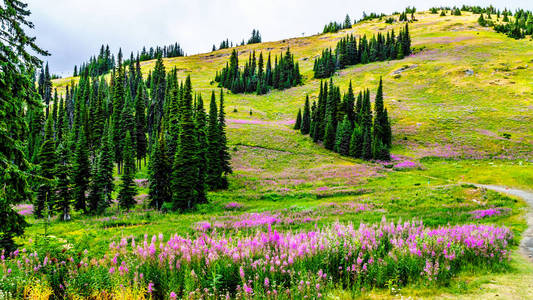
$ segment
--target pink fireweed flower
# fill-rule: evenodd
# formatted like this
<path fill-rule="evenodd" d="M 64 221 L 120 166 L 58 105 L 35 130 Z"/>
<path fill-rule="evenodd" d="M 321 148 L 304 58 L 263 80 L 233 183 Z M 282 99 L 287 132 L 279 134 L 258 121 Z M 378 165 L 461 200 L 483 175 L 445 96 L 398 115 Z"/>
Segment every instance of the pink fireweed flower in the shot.
<path fill-rule="evenodd" d="M 268 288 L 269 286 L 269 281 L 268 277 L 265 277 L 264 282 L 264 286 Z"/>
<path fill-rule="evenodd" d="M 177 299 L 177 294 L 175 292 L 171 292 L 169 296 L 169 300 L 170 299 L 174 300 Z"/>
<path fill-rule="evenodd" d="M 237 210 L 243 207 L 242 206 L 240 203 L 236 202 L 231 202 L 227 203 L 224 207 L 226 210 Z"/>

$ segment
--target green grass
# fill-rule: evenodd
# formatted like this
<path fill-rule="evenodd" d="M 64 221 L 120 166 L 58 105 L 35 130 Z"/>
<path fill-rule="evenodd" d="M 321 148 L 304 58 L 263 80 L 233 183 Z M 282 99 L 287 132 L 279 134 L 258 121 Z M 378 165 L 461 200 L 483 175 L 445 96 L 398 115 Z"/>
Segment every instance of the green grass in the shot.
<path fill-rule="evenodd" d="M 229 214 L 267 211 L 285 213 L 316 209 L 320 213 L 317 227 L 335 221 L 378 222 L 384 217 L 391 220 L 421 219 L 430 226 L 476 222 L 489 222 L 511 227 L 518 236 L 527 227 L 523 216 L 526 206 L 523 201 L 461 184 L 470 182 L 495 184 L 532 190 L 533 116 L 530 112 L 533 106 L 533 43 L 530 39 L 514 40 L 477 25 L 477 16 L 466 13 L 461 16 L 441 17 L 427 13 L 416 13 L 418 21 L 409 25 L 416 54 L 402 60 L 353 66 L 338 72 L 332 79 L 344 92 L 350 81 L 358 89 L 369 88 L 374 94 L 379 78 L 383 76 L 385 100 L 393 126 L 393 154 L 403 160 L 416 160 L 421 168 L 399 171 L 381 165 L 343 157 L 326 150 L 292 129 L 290 124 L 308 93 L 312 101 L 316 99 L 320 82 L 312 78 L 313 59 L 326 47 L 334 47 L 338 39 L 347 33 L 368 34 L 399 28 L 398 24 L 389 25 L 377 20 L 364 22 L 337 33 L 290 39 L 238 47 L 242 59 L 246 59 L 250 50 L 279 53 L 288 45 L 297 59 L 304 77 L 304 84 L 284 91 L 273 91 L 263 96 L 225 93 L 228 133 L 233 169 L 229 190 L 209 193 L 210 204 L 201 206 L 197 211 L 184 214 L 162 214 L 145 210 L 144 204 L 137 206 L 133 212 L 117 214 L 117 207 L 112 207 L 105 216 L 95 217 L 74 216 L 74 221 L 67 223 L 53 221 L 48 227 L 41 221 L 30 219 L 32 225 L 20 242 L 36 239 L 45 232 L 65 240 L 80 250 L 87 248 L 98 253 L 104 253 L 109 243 L 125 236 L 164 233 L 195 234 L 194 223 L 215 220 Z M 527 279 L 533 277 L 533 268 L 518 255 L 514 253 L 511 272 L 499 274 L 468 272 L 458 277 L 451 286 L 437 289 L 420 286 L 407 287 L 401 291 L 402 295 L 421 297 L 436 296 L 469 298 L 494 296 L 495 291 L 504 295 L 526 295 Z M 194 89 L 206 97 L 217 86 L 211 83 L 215 73 L 225 64 L 232 50 L 226 49 L 209 53 L 163 60 L 167 69 L 177 67 L 181 78 L 191 74 Z M 509 215 L 473 221 L 467 212 L 489 206 L 506 207 L 512 209 Z M 324 204 L 352 202 L 372 205 L 372 210 L 355 213 L 324 209 Z M 364 291 L 362 297 L 374 298 L 391 297 L 387 291 Z M 241 211 L 229 212 L 223 209 L 227 202 L 239 202 L 244 206 Z M 314 228 L 313 222 L 278 228 L 297 230 Z M 155 66 L 155 61 L 142 62 L 142 72 L 146 75 Z M 72 78 L 54 80 L 55 87 L 63 88 Z M 391 73 L 405 66 L 410 66 L 397 79 Z M 135 178 L 147 178 L 147 170 L 144 166 Z M 147 194 L 147 187 L 139 188 L 139 194 Z M 466 70 L 474 70 L 474 76 L 467 75 Z M 346 297 L 340 290 L 337 296 Z"/>

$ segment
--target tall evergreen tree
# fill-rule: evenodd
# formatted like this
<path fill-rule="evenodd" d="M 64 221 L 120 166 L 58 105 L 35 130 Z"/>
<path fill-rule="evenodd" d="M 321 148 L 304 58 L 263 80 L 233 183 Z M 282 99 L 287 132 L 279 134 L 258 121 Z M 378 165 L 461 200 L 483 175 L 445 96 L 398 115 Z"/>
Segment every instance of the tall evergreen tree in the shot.
<path fill-rule="evenodd" d="M 219 120 L 219 125 L 220 145 L 219 150 L 220 156 L 220 160 L 223 172 L 226 175 L 232 173 L 231 162 L 231 157 L 228 150 L 227 144 L 227 140 L 225 128 L 226 126 L 225 121 L 224 102 L 223 91 L 221 88 L 220 95 L 220 102 L 218 114 Z M 227 187 L 227 182 L 225 182 L 223 188 Z M 224 177 L 224 182 L 227 179 Z"/>
<path fill-rule="evenodd" d="M 134 104 L 129 90 L 127 90 L 126 94 L 126 101 L 125 101 L 121 116 L 121 120 L 120 124 L 122 128 L 121 147 L 124 149 L 126 141 L 126 133 L 129 132 L 130 134 L 130 141 L 134 155 L 135 157 L 135 148 L 136 150 L 135 141 L 136 141 L 135 136 L 132 136 L 131 134 L 135 132 L 135 121 L 134 110 L 133 106 Z"/>
<path fill-rule="evenodd" d="M 158 56 L 154 70 L 151 77 L 150 87 L 151 93 L 151 99 L 152 101 L 149 108 L 148 121 L 148 131 L 150 137 L 155 136 L 157 132 L 159 132 L 161 128 L 161 121 L 163 117 L 164 113 L 164 105 L 166 85 L 166 74 L 165 69 L 162 58 Z"/>
<path fill-rule="evenodd" d="M 221 183 L 220 180 L 223 172 L 220 152 L 220 143 L 221 143 L 219 131 L 220 128 L 219 125 L 217 107 L 214 90 L 212 91 L 210 105 L 208 120 L 207 133 L 208 148 L 207 155 L 207 162 L 208 164 L 206 181 L 208 186 L 213 190 L 221 187 Z"/>
<path fill-rule="evenodd" d="M 146 158 L 147 149 L 146 126 L 146 111 L 145 104 L 147 101 L 146 96 L 146 92 L 142 81 L 138 86 L 135 101 L 135 126 L 136 150 L 138 165 L 139 169 L 141 160 Z"/>
<path fill-rule="evenodd" d="M 44 142 L 41 147 L 39 155 L 40 166 L 39 173 L 41 182 L 37 192 L 37 199 L 34 208 L 35 216 L 39 218 L 43 217 L 43 213 L 46 208 L 49 211 L 55 200 L 54 185 L 55 187 L 55 170 L 56 166 L 55 143 L 53 136 L 53 123 L 52 116 L 49 116 L 45 128 L 45 133 Z"/>
<path fill-rule="evenodd" d="M 368 160 L 372 158 L 372 116 L 370 106 L 370 95 L 368 91 L 366 91 L 363 96 L 362 119 L 363 144 L 362 151 L 362 158 Z"/>
<path fill-rule="evenodd" d="M 198 196 L 196 187 L 198 181 L 198 146 L 197 135 L 193 118 L 191 86 L 190 76 L 187 76 L 181 108 L 180 120 L 179 143 L 175 156 L 173 164 L 173 171 L 172 186 L 173 190 L 172 201 L 172 210 L 189 209 L 193 208 L 198 201 Z"/>
<path fill-rule="evenodd" d="M 301 128 L 302 117 L 301 114 L 301 109 L 299 109 L 297 115 L 294 126 L 295 131 L 296 130 L 300 130 Z"/>
<path fill-rule="evenodd" d="M 56 171 L 57 180 L 55 188 L 56 198 L 54 210 L 60 214 L 60 220 L 67 221 L 71 219 L 70 211 L 73 197 L 72 192 L 73 187 L 72 184 L 72 166 L 68 147 L 65 140 L 59 144 L 56 153 L 57 158 Z"/>
<path fill-rule="evenodd" d="M 196 186 L 196 191 L 198 200 L 198 203 L 207 203 L 206 186 L 206 179 L 208 171 L 207 153 L 208 147 L 207 135 L 206 126 L 206 115 L 203 104 L 203 100 L 200 94 L 196 102 L 195 118 L 195 122 L 198 144 L 198 182 Z"/>
<path fill-rule="evenodd" d="M 166 147 L 165 134 L 159 134 L 159 137 L 152 149 L 152 151 L 149 162 L 149 190 L 150 206 L 160 210 L 165 202 L 169 202 L 172 198 L 170 178 L 172 171 L 172 166 L 171 166 Z"/>
<path fill-rule="evenodd" d="M 92 179 L 90 186 L 90 192 L 88 201 L 89 203 L 89 211 L 94 214 L 100 214 L 104 212 L 107 207 L 111 204 L 111 194 L 114 188 L 113 177 L 113 170 L 114 166 L 113 161 L 112 138 L 111 131 L 106 124 L 103 133 L 100 144 L 101 145 L 97 155 L 96 162 L 93 168 Z"/>
<path fill-rule="evenodd" d="M 116 72 L 116 76 L 113 83 L 113 101 L 112 114 L 111 118 L 113 131 L 113 146 L 115 151 L 114 156 L 115 161 L 117 164 L 119 174 L 121 172 L 122 156 L 122 144 L 124 137 L 125 133 L 123 129 L 122 122 L 122 114 L 126 97 L 125 88 L 125 79 L 124 71 L 121 58 L 121 53 L 119 51 L 118 64 Z"/>
<path fill-rule="evenodd" d="M 136 187 L 134 182 L 135 170 L 135 155 L 133 150 L 132 139 L 130 131 L 126 132 L 124 147 L 123 146 L 124 162 L 124 168 L 123 173 L 121 177 L 121 183 L 119 191 L 118 198 L 119 204 L 121 208 L 128 210 L 135 205 L 135 201 L 134 197 L 136 194 Z"/>
<path fill-rule="evenodd" d="M 356 123 L 353 130 L 350 140 L 349 155 L 352 157 L 357 158 L 361 158 L 362 156 L 363 142 L 363 133 L 361 127 Z"/>
<path fill-rule="evenodd" d="M 350 145 L 351 137 L 353 132 L 352 125 L 347 115 L 345 115 L 343 120 L 341 124 L 340 122 L 339 129 L 337 130 L 336 145 L 336 151 L 342 155 L 347 156 L 349 155 L 350 149 Z"/>
<path fill-rule="evenodd" d="M 309 134 L 310 130 L 311 122 L 311 114 L 309 102 L 309 97 L 307 94 L 306 97 L 303 113 L 300 129 L 302 134 Z"/>
<path fill-rule="evenodd" d="M 88 189 L 89 180 L 91 171 L 89 162 L 87 145 L 86 136 L 86 130 L 83 125 L 79 132 L 79 137 L 76 143 L 76 149 L 74 154 L 73 173 L 73 182 L 74 186 L 73 190 L 74 196 L 74 206 L 77 210 L 86 212 L 86 196 L 85 194 Z"/>

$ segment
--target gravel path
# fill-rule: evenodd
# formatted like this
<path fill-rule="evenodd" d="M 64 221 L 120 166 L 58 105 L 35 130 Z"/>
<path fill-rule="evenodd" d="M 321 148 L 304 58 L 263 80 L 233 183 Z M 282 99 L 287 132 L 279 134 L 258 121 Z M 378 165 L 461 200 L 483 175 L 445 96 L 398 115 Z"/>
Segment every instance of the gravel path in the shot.
<path fill-rule="evenodd" d="M 523 198 L 530 206 L 529 210 L 526 216 L 528 226 L 527 230 L 523 233 L 522 240 L 520 246 L 521 251 L 533 262 L 533 192 L 510 188 L 494 185 L 474 184 L 475 186 L 484 188 L 503 193 Z"/>

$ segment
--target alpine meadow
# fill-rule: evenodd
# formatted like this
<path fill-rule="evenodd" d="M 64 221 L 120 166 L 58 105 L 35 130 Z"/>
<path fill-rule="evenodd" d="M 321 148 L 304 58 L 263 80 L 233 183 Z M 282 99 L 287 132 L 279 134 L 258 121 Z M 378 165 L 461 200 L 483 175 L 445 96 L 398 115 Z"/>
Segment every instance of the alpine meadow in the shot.
<path fill-rule="evenodd" d="M 382 10 L 321 24 L 319 33 L 269 42 L 258 24 L 241 23 L 250 34 L 237 43 L 222 35 L 207 43 L 212 51 L 207 53 L 193 47 L 190 33 L 161 44 L 142 38 L 142 47 L 133 49 L 98 38 L 92 54 L 54 57 L 58 48 L 73 49 L 60 36 L 39 32 L 40 16 L 25 0 L 0 0 L 0 299 L 413 299 L 533 299 L 533 13 L 530 7 L 508 9 L 497 5 L 434 7 L 408 7 L 392 14 L 384 0 Z M 138 40 L 132 27 L 172 21 L 159 18 L 131 25 L 132 39 Z M 59 74 L 51 59 L 68 65 L 68 74 Z M 89 27 L 77 39 L 103 34 Z M 204 32 L 200 27 L 173 29 L 178 32 Z M 341 15 L 356 11 L 347 5 Z M 55 49 L 45 49 L 43 39 Z"/>

